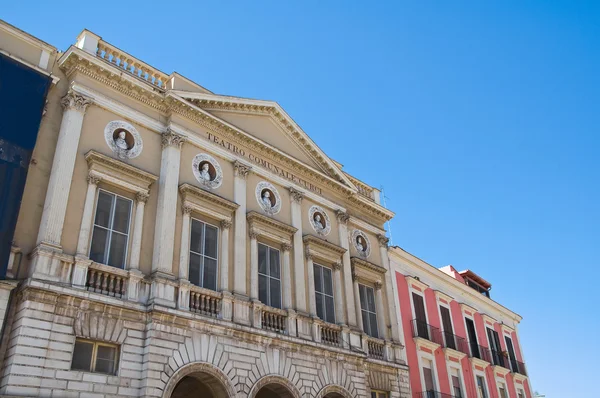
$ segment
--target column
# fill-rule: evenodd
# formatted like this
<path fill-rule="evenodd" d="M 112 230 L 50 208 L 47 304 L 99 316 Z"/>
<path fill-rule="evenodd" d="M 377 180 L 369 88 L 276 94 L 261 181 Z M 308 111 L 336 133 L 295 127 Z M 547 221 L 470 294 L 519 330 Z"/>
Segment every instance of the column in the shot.
<path fill-rule="evenodd" d="M 259 289 L 258 284 L 258 245 L 257 241 L 258 233 L 251 229 L 249 233 L 250 239 L 250 297 L 251 301 L 258 301 L 258 293 Z"/>
<path fill-rule="evenodd" d="M 246 251 L 246 193 L 246 180 L 247 176 L 251 170 L 251 167 L 245 165 L 238 161 L 234 161 L 234 168 L 235 173 L 234 180 L 234 200 L 239 206 L 235 212 L 234 225 L 234 294 L 244 296 L 248 296 L 247 289 Z"/>
<path fill-rule="evenodd" d="M 77 248 L 76 253 L 78 257 L 88 257 L 88 251 L 92 228 L 94 206 L 96 197 L 97 186 L 101 179 L 100 177 L 90 174 L 87 178 L 88 184 L 83 213 Z"/>
<path fill-rule="evenodd" d="M 61 102 L 64 111 L 53 161 L 37 240 L 38 244 L 43 243 L 53 246 L 60 246 L 61 238 L 76 157 L 85 111 L 90 103 L 89 99 L 70 90 Z M 44 273 L 42 269 L 33 271 Z"/>
<path fill-rule="evenodd" d="M 293 241 L 294 257 L 293 269 L 294 268 L 295 295 L 296 299 L 296 307 L 297 311 L 307 314 L 305 278 L 304 265 L 304 251 L 302 237 L 302 215 L 301 204 L 304 194 L 301 192 L 293 188 L 289 188 L 291 204 L 291 214 L 292 226 L 298 230 L 294 233 Z M 314 273 L 311 265 L 309 273 Z M 314 279 L 313 281 L 313 288 L 314 286 Z"/>
<path fill-rule="evenodd" d="M 383 302 L 382 291 L 382 284 L 380 281 L 376 281 L 374 286 L 375 290 L 375 295 L 377 316 L 379 333 L 379 338 L 386 339 L 387 333 L 387 329 Z"/>
<path fill-rule="evenodd" d="M 185 140 L 185 136 L 175 133 L 169 129 L 162 136 L 162 144 L 161 167 L 159 181 L 157 210 L 156 217 L 152 272 L 172 276 L 173 272 L 172 268 L 175 230 L 175 224 L 177 208 L 180 155 L 181 147 Z"/>
<path fill-rule="evenodd" d="M 395 342 L 399 342 L 400 340 L 396 307 L 396 301 L 393 292 L 393 282 L 392 278 L 396 275 L 390 267 L 388 252 L 388 245 L 389 239 L 383 235 L 379 235 L 377 236 L 380 247 L 380 254 L 383 266 L 387 271 L 385 274 L 385 282 L 386 288 L 387 304 L 391 328 L 391 339 Z"/>
<path fill-rule="evenodd" d="M 229 230 L 232 224 L 231 220 L 222 220 L 220 224 L 221 228 L 221 249 L 220 270 L 220 282 L 219 291 L 229 291 L 229 262 L 228 258 L 230 245 L 229 244 Z"/>
<path fill-rule="evenodd" d="M 282 244 L 283 258 L 283 309 L 287 310 L 292 309 L 291 276 L 290 256 L 291 244 L 286 242 Z"/>
<path fill-rule="evenodd" d="M 136 194 L 136 202 L 135 219 L 133 229 L 130 260 L 128 270 L 139 270 L 139 265 L 141 249 L 141 245 L 143 232 L 143 224 L 145 205 L 149 197 L 148 192 L 141 191 Z"/>
<path fill-rule="evenodd" d="M 343 274 L 346 297 L 345 304 L 346 302 L 346 310 L 348 326 L 353 327 L 357 327 L 358 325 L 356 316 L 357 314 L 357 310 L 355 306 L 354 290 L 350 257 L 350 251 L 347 224 L 349 217 L 347 213 L 338 210 L 336 212 L 336 216 L 338 223 L 338 232 L 340 244 L 346 251 L 342 257 Z M 358 311 L 359 319 L 361 314 Z"/>
<path fill-rule="evenodd" d="M 337 324 L 340 325 L 345 326 L 344 302 L 342 292 L 342 281 L 341 274 L 342 264 L 338 262 L 333 264 L 334 295 L 336 316 Z"/>
<path fill-rule="evenodd" d="M 306 265 L 307 268 L 308 290 L 309 313 L 311 317 L 317 317 L 316 306 L 315 290 L 314 279 L 314 268 L 312 256 L 307 248 L 305 253 Z"/>
<path fill-rule="evenodd" d="M 179 271 L 178 275 L 180 281 L 188 281 L 189 263 L 189 256 L 190 234 L 190 221 L 191 207 L 184 205 L 182 208 L 182 226 L 180 247 L 179 266 Z"/>
<path fill-rule="evenodd" d="M 362 331 L 364 331 L 362 319 L 359 288 L 358 280 L 358 276 L 354 273 L 352 275 L 353 286 L 354 298 L 354 304 L 356 312 L 355 314 L 358 328 Z"/>

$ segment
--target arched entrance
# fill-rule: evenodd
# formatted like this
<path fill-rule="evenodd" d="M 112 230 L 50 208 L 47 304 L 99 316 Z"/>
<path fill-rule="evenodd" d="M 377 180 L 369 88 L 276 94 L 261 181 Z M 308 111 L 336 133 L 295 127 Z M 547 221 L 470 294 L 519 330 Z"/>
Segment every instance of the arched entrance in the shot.
<path fill-rule="evenodd" d="M 333 392 L 324 396 L 324 398 L 344 398 L 341 394 L 334 392 Z"/>
<path fill-rule="evenodd" d="M 270 384 L 261 388 L 256 395 L 255 398 L 294 398 L 293 394 L 285 387 L 280 384 Z"/>
<path fill-rule="evenodd" d="M 235 398 L 235 392 L 230 381 L 221 370 L 208 363 L 193 363 L 182 367 L 173 374 L 166 386 L 162 396 L 164 398 L 194 398 L 198 397 L 209 398 Z"/>
<path fill-rule="evenodd" d="M 280 376 L 270 375 L 264 377 L 255 383 L 255 384 L 250 391 L 249 398 L 302 398 L 297 388 L 288 380 Z"/>

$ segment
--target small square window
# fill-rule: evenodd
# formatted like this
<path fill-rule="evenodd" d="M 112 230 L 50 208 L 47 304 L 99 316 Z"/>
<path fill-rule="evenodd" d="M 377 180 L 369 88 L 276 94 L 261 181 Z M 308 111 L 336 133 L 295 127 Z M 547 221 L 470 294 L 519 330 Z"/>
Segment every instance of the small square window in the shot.
<path fill-rule="evenodd" d="M 379 391 L 372 391 L 371 394 L 371 398 L 388 398 L 388 394 L 387 392 Z"/>
<path fill-rule="evenodd" d="M 76 339 L 71 368 L 72 370 L 76 370 L 108 374 L 112 375 L 116 374 L 118 366 L 118 347 L 115 345 L 81 339 Z"/>

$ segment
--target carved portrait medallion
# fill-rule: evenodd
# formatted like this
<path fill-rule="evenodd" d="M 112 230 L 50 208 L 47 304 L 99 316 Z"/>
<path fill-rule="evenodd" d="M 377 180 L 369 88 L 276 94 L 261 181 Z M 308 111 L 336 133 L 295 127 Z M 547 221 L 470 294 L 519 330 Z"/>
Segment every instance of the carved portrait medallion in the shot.
<path fill-rule="evenodd" d="M 257 185 L 255 192 L 257 201 L 264 212 L 270 215 L 274 215 L 278 213 L 281 209 L 281 198 L 276 188 L 270 183 L 265 181 L 260 181 Z"/>
<path fill-rule="evenodd" d="M 117 156 L 119 159 L 131 159 L 137 157 L 142 152 L 143 146 L 142 138 L 134 126 L 127 122 L 123 121 L 111 121 L 106 126 L 104 130 L 104 135 L 106 143 Z"/>
<path fill-rule="evenodd" d="M 323 208 L 316 205 L 312 205 L 309 210 L 309 222 L 312 227 L 319 235 L 326 236 L 330 233 L 331 229 L 331 225 L 329 217 Z"/>
<path fill-rule="evenodd" d="M 201 153 L 196 155 L 193 159 L 192 164 L 192 170 L 195 177 L 202 187 L 209 189 L 215 189 L 222 185 L 223 179 L 223 173 L 221 167 L 215 158 L 205 153 Z"/>
<path fill-rule="evenodd" d="M 352 234 L 351 238 L 353 246 L 361 257 L 366 258 L 370 255 L 370 245 L 369 240 L 364 232 L 360 230 L 355 229 Z"/>

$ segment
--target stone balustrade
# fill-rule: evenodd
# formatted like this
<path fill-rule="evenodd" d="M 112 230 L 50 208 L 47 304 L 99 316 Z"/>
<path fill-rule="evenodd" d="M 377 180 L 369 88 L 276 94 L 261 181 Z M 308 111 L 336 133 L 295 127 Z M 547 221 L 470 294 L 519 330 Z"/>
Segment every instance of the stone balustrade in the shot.
<path fill-rule="evenodd" d="M 321 342 L 325 344 L 340 347 L 342 346 L 342 329 L 340 326 L 331 324 L 324 323 L 320 325 Z"/>
<path fill-rule="evenodd" d="M 145 63 L 138 60 L 130 55 L 103 41 L 99 41 L 96 56 L 122 69 L 126 72 L 151 84 L 161 89 L 166 89 L 166 84 L 169 78 L 169 76 Z"/>
<path fill-rule="evenodd" d="M 367 341 L 368 341 L 368 356 L 375 359 L 384 360 L 386 356 L 385 353 L 386 352 L 385 347 L 385 341 L 377 338 L 369 337 Z"/>
<path fill-rule="evenodd" d="M 194 286 L 190 288 L 189 297 L 189 307 L 190 311 L 211 317 L 217 317 L 220 312 L 221 306 L 221 293 L 195 286 Z"/>
<path fill-rule="evenodd" d="M 287 317 L 287 313 L 283 310 L 270 307 L 263 307 L 261 310 L 261 324 L 263 329 L 283 334 L 286 332 Z"/>
<path fill-rule="evenodd" d="M 91 263 L 88 269 L 86 284 L 86 290 L 98 293 L 104 295 L 119 298 L 124 298 L 126 294 L 128 279 L 128 272 L 117 268 L 95 263 Z"/>

